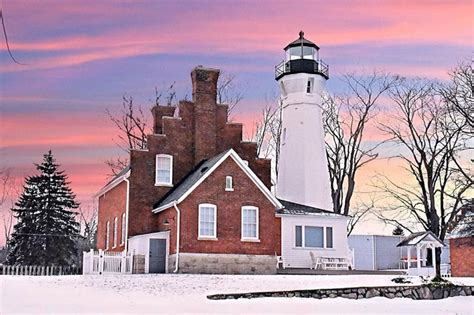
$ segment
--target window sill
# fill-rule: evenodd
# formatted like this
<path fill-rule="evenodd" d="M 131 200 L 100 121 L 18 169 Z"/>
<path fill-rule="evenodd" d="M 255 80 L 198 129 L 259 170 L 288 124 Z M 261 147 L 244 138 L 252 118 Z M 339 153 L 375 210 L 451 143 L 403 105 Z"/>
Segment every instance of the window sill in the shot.
<path fill-rule="evenodd" d="M 227 188 L 226 187 L 225 191 L 231 192 L 235 190 L 232 188 Z"/>
<path fill-rule="evenodd" d="M 242 238 L 241 237 L 241 242 L 253 242 L 257 243 L 260 242 L 260 239 L 243 238 Z"/>
<path fill-rule="evenodd" d="M 311 247 L 292 247 L 292 249 L 299 250 L 323 250 L 333 251 L 336 249 L 332 248 L 327 248 Z"/>
<path fill-rule="evenodd" d="M 198 240 L 211 241 L 216 241 L 219 239 L 215 237 L 206 237 L 202 236 L 204 237 L 198 237 Z"/>
<path fill-rule="evenodd" d="M 173 187 L 173 184 L 167 183 L 155 183 L 155 186 L 160 187 Z"/>

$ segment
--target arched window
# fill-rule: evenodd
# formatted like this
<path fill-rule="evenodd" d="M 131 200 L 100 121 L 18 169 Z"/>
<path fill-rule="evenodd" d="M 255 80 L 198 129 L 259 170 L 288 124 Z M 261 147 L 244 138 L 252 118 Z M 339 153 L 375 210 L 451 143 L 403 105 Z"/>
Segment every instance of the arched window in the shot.
<path fill-rule="evenodd" d="M 124 213 L 122 214 L 121 231 L 121 245 L 124 245 L 125 241 L 126 229 L 126 214 Z"/>
<path fill-rule="evenodd" d="M 108 220 L 106 223 L 105 241 L 105 249 L 106 251 L 109 247 L 109 239 L 110 227 L 110 223 Z"/>
<path fill-rule="evenodd" d="M 114 223 L 113 240 L 113 247 L 114 249 L 117 245 L 118 233 L 118 219 L 116 216 L 114 219 Z"/>

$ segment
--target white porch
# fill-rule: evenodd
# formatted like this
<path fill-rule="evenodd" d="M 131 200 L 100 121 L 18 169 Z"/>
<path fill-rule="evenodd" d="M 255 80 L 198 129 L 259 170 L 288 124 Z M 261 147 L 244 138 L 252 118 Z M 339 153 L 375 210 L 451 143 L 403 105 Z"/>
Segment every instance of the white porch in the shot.
<path fill-rule="evenodd" d="M 426 232 L 414 233 L 410 235 L 397 245 L 397 246 L 406 248 L 406 256 L 402 257 L 401 263 L 402 267 L 406 270 L 408 275 L 431 277 L 436 275 L 436 248 L 441 248 L 445 246 L 442 241 L 431 232 Z"/>

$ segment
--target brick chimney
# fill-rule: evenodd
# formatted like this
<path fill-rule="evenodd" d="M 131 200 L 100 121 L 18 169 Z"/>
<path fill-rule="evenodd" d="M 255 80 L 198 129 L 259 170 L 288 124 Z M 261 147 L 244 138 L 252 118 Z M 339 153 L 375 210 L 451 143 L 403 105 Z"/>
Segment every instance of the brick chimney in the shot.
<path fill-rule="evenodd" d="M 195 117 L 194 122 L 194 156 L 196 164 L 217 154 L 216 150 L 217 146 L 216 140 L 217 136 L 217 106 L 216 102 L 217 92 L 217 83 L 219 75 L 219 70 L 198 66 L 192 70 L 191 74 L 193 91 L 194 113 Z"/>
<path fill-rule="evenodd" d="M 153 133 L 156 134 L 162 134 L 163 130 L 162 125 L 162 118 L 166 116 L 171 117 L 173 118 L 176 107 L 174 106 L 170 106 L 154 105 L 151 110 L 153 117 Z"/>

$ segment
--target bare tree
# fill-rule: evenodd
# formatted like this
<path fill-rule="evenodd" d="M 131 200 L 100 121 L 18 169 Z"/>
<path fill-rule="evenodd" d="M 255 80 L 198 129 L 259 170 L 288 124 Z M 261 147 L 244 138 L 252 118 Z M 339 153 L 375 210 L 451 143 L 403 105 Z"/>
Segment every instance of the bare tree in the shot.
<path fill-rule="evenodd" d="M 121 110 L 118 114 L 114 114 L 108 109 L 105 110 L 108 117 L 118 129 L 118 139 L 117 146 L 127 153 L 135 149 L 142 150 L 147 148 L 147 136 L 152 132 L 147 122 L 147 118 L 141 106 L 135 104 L 131 96 L 124 95 L 122 101 L 122 106 Z M 228 115 L 230 115 L 237 105 L 243 99 L 243 95 L 238 91 L 235 82 L 235 76 L 231 74 L 224 74 L 219 79 L 217 86 L 217 102 L 221 104 L 226 104 L 229 106 Z M 160 89 L 155 86 L 155 96 L 152 102 L 153 106 L 172 106 L 176 103 L 177 97 L 177 93 L 175 87 L 176 82 L 172 82 L 166 89 Z M 129 164 L 128 156 L 124 157 L 119 156 L 105 161 L 111 172 L 110 177 L 115 176 Z"/>
<path fill-rule="evenodd" d="M 14 221 L 14 215 L 12 210 L 11 210 L 14 206 L 14 204 L 20 193 L 20 186 L 17 181 L 15 181 L 11 174 L 11 168 L 2 168 L 0 171 L 0 209 L 3 209 L 2 218 L 3 231 L 5 240 L 5 247 L 8 247 L 8 243 L 12 232 Z M 8 202 L 10 206 L 6 206 Z"/>
<path fill-rule="evenodd" d="M 349 215 L 351 211 L 351 203 L 355 190 L 357 173 L 361 168 L 377 158 L 378 154 L 376 150 L 381 143 L 369 145 L 365 142 L 365 133 L 368 125 L 378 112 L 378 103 L 381 96 L 398 82 L 400 78 L 375 72 L 367 76 L 361 76 L 353 74 L 343 75 L 343 81 L 348 89 L 348 94 L 343 96 L 332 96 L 326 95 L 323 99 L 323 117 L 326 136 L 326 148 L 334 213 Z M 368 212 L 355 209 L 353 213 L 352 223 L 355 225 Z M 350 233 L 355 226 L 349 223 L 348 232 Z"/>
<path fill-rule="evenodd" d="M 241 102 L 243 98 L 243 94 L 239 90 L 236 84 L 235 75 L 223 72 L 222 72 L 218 79 L 217 88 L 217 104 L 224 104 L 228 105 L 228 119 L 232 115 L 235 110 L 236 106 Z"/>
<path fill-rule="evenodd" d="M 390 137 L 390 141 L 398 146 L 399 153 L 394 156 L 401 160 L 412 183 L 400 183 L 386 177 L 382 177 L 379 186 L 388 198 L 386 206 L 380 216 L 385 222 L 400 226 L 411 232 L 412 228 L 408 227 L 408 222 L 415 222 L 426 231 L 431 231 L 443 241 L 449 226 L 459 213 L 462 205 L 467 201 L 468 192 L 473 188 L 472 171 L 462 167 L 458 159 L 461 152 L 467 149 L 467 135 L 463 132 L 465 125 L 458 125 L 459 121 L 451 109 L 451 100 L 444 97 L 439 92 L 439 87 L 431 81 L 418 79 L 416 80 L 407 80 L 391 88 L 390 95 L 396 109 L 394 114 L 389 118 L 388 122 L 382 123 L 380 129 Z M 437 275 L 439 275 L 440 250 L 437 248 Z"/>
<path fill-rule="evenodd" d="M 453 123 L 457 126 L 465 126 L 465 132 L 473 134 L 474 132 L 474 90 L 473 69 L 471 63 L 466 62 L 458 65 L 450 74 L 451 80 L 449 84 L 443 86 L 438 90 L 448 104 L 448 108 L 455 112 L 458 119 L 454 120 Z"/>
<path fill-rule="evenodd" d="M 97 227 L 97 216 L 98 212 L 97 209 L 87 209 L 79 208 L 80 222 L 82 230 L 82 235 L 85 242 L 84 246 L 84 250 L 92 249 L 96 247 Z"/>
<path fill-rule="evenodd" d="M 252 134 L 249 138 L 257 144 L 257 156 L 264 158 L 272 158 L 275 163 L 271 166 L 274 168 L 272 173 L 275 174 L 275 181 L 278 176 L 278 168 L 280 152 L 280 144 L 282 128 L 282 123 L 281 116 L 282 114 L 281 101 L 273 101 L 269 102 L 267 101 L 262 109 L 260 119 L 255 122 Z"/>
<path fill-rule="evenodd" d="M 119 141 L 116 143 L 119 148 L 128 153 L 133 149 L 146 149 L 147 145 L 147 135 L 150 133 L 147 124 L 147 119 L 141 107 L 135 105 L 132 97 L 124 95 L 122 99 L 122 107 L 120 113 L 117 115 L 112 114 L 109 109 L 106 109 L 106 113 L 111 121 L 112 121 L 119 131 L 117 136 Z M 104 161 L 108 165 L 111 172 L 110 176 L 117 175 L 124 167 L 128 166 L 128 158 L 118 157 Z M 156 95 L 156 101 L 158 103 L 160 96 Z"/>

